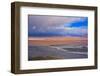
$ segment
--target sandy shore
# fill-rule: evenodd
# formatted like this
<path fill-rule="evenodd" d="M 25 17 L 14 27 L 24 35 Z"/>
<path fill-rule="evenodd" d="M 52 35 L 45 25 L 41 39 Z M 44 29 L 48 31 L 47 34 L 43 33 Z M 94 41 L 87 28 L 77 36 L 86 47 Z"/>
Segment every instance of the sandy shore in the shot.
<path fill-rule="evenodd" d="M 44 46 L 48 45 L 46 46 L 51 45 L 65 45 L 63 44 L 72 45 L 70 44 L 75 45 L 87 45 L 87 38 L 81 37 L 52 37 L 38 38 L 34 37 L 36 38 L 31 37 L 33 38 L 29 38 L 28 40 L 28 44 L 31 45 L 39 45 Z"/>

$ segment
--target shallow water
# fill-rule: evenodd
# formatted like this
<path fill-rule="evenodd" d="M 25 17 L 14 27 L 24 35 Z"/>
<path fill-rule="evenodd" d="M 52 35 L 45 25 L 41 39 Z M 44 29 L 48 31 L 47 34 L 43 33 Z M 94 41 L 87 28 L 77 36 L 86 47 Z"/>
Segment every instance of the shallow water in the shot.
<path fill-rule="evenodd" d="M 58 59 L 58 58 L 61 59 L 78 59 L 83 58 L 81 59 L 86 58 L 88 58 L 88 51 L 86 47 L 82 48 L 84 47 L 80 48 L 67 48 L 69 47 L 65 48 L 57 47 L 58 46 L 54 47 L 56 46 L 28 46 L 28 60 L 34 60 L 31 58 L 38 57 L 54 57 Z M 44 60 L 42 58 L 38 60 Z"/>

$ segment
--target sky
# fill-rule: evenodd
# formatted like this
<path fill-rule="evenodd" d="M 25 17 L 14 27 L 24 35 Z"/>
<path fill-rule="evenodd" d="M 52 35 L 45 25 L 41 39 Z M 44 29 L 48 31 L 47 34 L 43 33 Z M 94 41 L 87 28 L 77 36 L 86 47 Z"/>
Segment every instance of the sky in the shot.
<path fill-rule="evenodd" d="M 38 15 L 28 15 L 28 36 L 31 37 L 57 37 L 64 36 L 69 37 L 67 36 L 74 37 L 87 37 L 88 33 L 87 30 L 88 32 L 88 17 L 83 17 L 67 16 L 54 16 Z"/>

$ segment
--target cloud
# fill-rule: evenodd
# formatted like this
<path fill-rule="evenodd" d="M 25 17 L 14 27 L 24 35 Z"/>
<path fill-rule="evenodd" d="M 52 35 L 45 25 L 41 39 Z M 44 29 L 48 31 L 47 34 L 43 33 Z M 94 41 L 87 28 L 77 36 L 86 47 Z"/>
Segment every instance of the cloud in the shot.
<path fill-rule="evenodd" d="M 76 36 L 87 36 L 87 29 L 86 28 L 82 28 L 78 27 L 79 28 L 73 27 L 66 27 L 68 28 L 64 28 L 64 31 L 65 35 Z"/>
<path fill-rule="evenodd" d="M 84 17 L 70 17 L 56 16 L 41 16 L 33 15 L 29 15 L 29 22 L 30 26 L 38 26 L 36 27 L 40 26 L 38 27 L 43 26 L 57 26 L 62 24 L 67 23 L 78 21 L 80 21 L 84 20 Z"/>
<path fill-rule="evenodd" d="M 67 17 L 53 16 L 40 16 L 32 15 L 31 17 L 31 15 L 27 18 L 29 19 L 28 22 L 29 20 L 28 25 L 29 25 L 28 28 L 29 32 L 29 36 L 36 36 L 40 35 L 43 36 L 41 35 L 45 36 L 47 35 L 48 36 L 55 36 L 53 35 L 58 36 L 87 36 L 87 17 Z"/>

